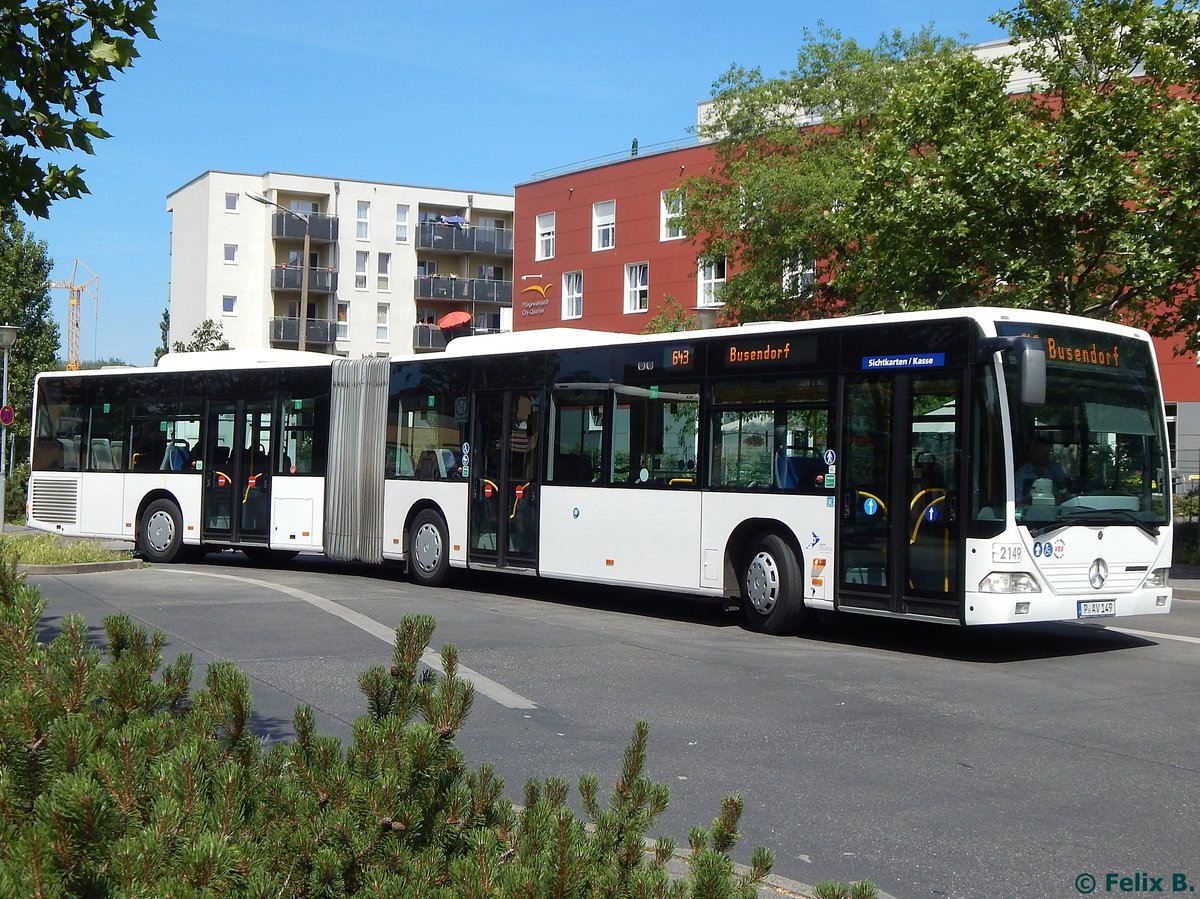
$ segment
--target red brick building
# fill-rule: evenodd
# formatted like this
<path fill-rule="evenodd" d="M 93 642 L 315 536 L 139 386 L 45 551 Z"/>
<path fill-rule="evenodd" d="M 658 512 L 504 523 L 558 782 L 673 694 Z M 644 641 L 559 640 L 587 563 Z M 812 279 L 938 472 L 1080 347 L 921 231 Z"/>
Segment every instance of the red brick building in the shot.
<path fill-rule="evenodd" d="M 684 177 L 708 173 L 715 157 L 710 144 L 656 151 L 648 151 L 515 186 L 513 330 L 566 326 L 639 334 L 669 295 L 685 309 L 718 304 L 715 299 L 725 278 L 724 264 L 699 268 L 694 244 L 684 239 L 664 195 Z"/>

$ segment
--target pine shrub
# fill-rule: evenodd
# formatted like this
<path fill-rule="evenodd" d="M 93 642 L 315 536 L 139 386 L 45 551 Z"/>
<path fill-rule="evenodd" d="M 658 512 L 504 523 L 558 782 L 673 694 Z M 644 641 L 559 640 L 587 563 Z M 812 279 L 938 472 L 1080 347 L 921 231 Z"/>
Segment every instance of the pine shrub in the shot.
<path fill-rule="evenodd" d="M 209 665 L 201 689 L 191 692 L 192 660 L 187 653 L 163 665 L 164 638 L 118 615 L 104 619 L 108 658 L 90 643 L 83 618 L 68 615 L 49 644 L 37 638 L 44 601 L 17 575 L 15 558 L 0 558 L 0 897 L 93 897 L 405 897 L 444 899 L 568 897 L 750 897 L 773 865 L 771 852 L 755 850 L 749 872 L 737 874 L 728 855 L 738 838 L 742 799 L 727 796 L 711 826 L 690 831 L 689 874 L 673 881 L 665 870 L 676 844 L 662 838 L 647 852 L 646 835 L 668 804 L 668 789 L 644 776 L 649 727 L 641 721 L 634 728 L 617 784 L 604 802 L 594 775 L 578 780 L 579 816 L 572 810 L 570 786 L 558 777 L 528 782 L 519 808 L 503 796 L 504 785 L 490 765 L 469 768 L 453 740 L 472 706 L 472 686 L 458 676 L 457 652 L 449 645 L 441 651 L 443 675 L 418 666 L 436 625 L 429 616 L 406 616 L 398 628 L 392 666 L 368 668 L 358 679 L 368 711 L 354 723 L 352 744 L 317 733 L 311 708 L 300 706 L 293 717 L 295 740 L 266 746 L 251 731 L 248 677 L 229 662 Z"/>

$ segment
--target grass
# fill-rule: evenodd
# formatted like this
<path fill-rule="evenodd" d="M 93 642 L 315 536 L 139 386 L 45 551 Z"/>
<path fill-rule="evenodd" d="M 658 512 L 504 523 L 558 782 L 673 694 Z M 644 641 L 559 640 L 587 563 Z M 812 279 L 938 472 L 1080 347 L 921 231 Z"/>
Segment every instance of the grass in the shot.
<path fill-rule="evenodd" d="M 47 533 L 0 536 L 0 553 L 5 557 L 16 556 L 22 565 L 55 565 L 97 562 L 126 561 L 132 558 L 132 553 L 107 549 L 95 542 L 83 539 L 63 538 Z"/>

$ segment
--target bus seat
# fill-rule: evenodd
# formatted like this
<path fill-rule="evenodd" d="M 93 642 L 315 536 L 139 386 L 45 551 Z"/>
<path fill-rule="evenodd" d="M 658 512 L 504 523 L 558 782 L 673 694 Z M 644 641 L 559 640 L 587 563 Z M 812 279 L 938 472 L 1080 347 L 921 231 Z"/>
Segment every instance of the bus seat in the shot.
<path fill-rule="evenodd" d="M 438 461 L 433 450 L 423 450 L 418 459 L 416 471 L 417 477 L 422 480 L 436 480 L 439 478 L 438 467 Z"/>
<path fill-rule="evenodd" d="M 219 445 L 214 449 L 214 458 L 210 461 L 214 469 L 220 469 L 228 465 L 231 455 L 231 450 L 229 446 Z"/>
<path fill-rule="evenodd" d="M 454 451 L 446 448 L 440 448 L 436 453 L 440 475 L 444 480 L 453 477 L 457 474 L 458 464 Z"/>
<path fill-rule="evenodd" d="M 591 460 L 589 456 L 579 453 L 566 453 L 556 456 L 553 483 L 563 485 L 582 485 L 591 484 L 593 480 L 593 474 Z"/>
<path fill-rule="evenodd" d="M 411 477 L 415 474 L 413 463 L 410 455 L 404 447 L 398 447 L 396 454 L 396 474 L 401 477 Z"/>
<path fill-rule="evenodd" d="M 73 440 L 68 438 L 58 438 L 58 442 L 61 448 L 62 470 L 73 471 L 79 471 L 79 454 Z"/>
<path fill-rule="evenodd" d="M 116 468 L 113 457 L 110 441 L 104 438 L 91 438 L 89 442 L 89 459 L 88 464 L 89 470 L 101 470 L 110 471 Z"/>

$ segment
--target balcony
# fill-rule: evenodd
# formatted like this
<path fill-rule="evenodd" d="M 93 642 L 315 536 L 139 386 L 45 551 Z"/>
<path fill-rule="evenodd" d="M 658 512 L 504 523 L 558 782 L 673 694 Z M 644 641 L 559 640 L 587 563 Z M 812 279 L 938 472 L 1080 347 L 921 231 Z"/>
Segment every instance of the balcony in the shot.
<path fill-rule="evenodd" d="M 426 349 L 439 350 L 444 350 L 447 342 L 444 332 L 439 328 L 426 325 L 416 325 L 413 329 L 413 341 L 412 345 L 414 350 Z"/>
<path fill-rule="evenodd" d="M 336 322 L 331 320 L 309 319 L 306 324 L 305 336 L 306 346 L 332 345 L 336 337 Z M 270 339 L 273 344 L 277 343 L 294 345 L 298 344 L 299 326 L 300 322 L 298 318 L 277 318 L 270 319 Z"/>
<path fill-rule="evenodd" d="M 512 306 L 512 282 L 477 279 L 463 279 L 433 276 L 435 277 L 418 277 L 415 281 L 415 297 L 421 299 L 444 299 L 466 301 L 495 303 Z"/>
<path fill-rule="evenodd" d="M 419 227 L 417 239 L 417 248 L 450 252 L 484 253 L 511 257 L 513 253 L 513 231 L 509 229 L 479 228 L 469 226 L 431 222 L 422 222 Z"/>
<path fill-rule="evenodd" d="M 272 268 L 271 289 L 281 291 L 300 291 L 302 280 L 302 267 L 293 265 L 279 265 Z M 310 293 L 335 293 L 338 286 L 338 271 L 321 268 L 311 268 L 309 272 L 308 289 Z"/>
<path fill-rule="evenodd" d="M 311 243 L 330 243 L 338 241 L 338 216 L 315 213 L 304 214 L 309 221 Z M 277 239 L 291 239 L 302 240 L 304 236 L 304 223 L 295 216 L 281 211 L 272 215 L 272 238 Z"/>

